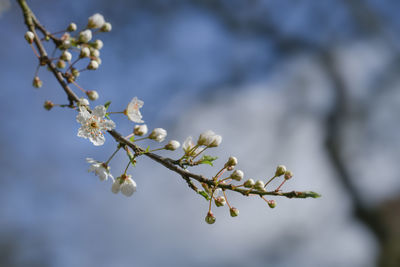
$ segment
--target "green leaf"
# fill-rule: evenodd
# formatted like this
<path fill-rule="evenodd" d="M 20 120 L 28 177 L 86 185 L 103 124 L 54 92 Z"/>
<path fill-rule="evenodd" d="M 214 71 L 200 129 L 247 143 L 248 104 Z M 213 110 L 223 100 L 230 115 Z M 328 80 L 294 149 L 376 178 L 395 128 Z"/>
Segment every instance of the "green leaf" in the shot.
<path fill-rule="evenodd" d="M 107 101 L 104 105 L 104 106 L 106 109 L 106 111 L 109 107 L 111 103 L 111 101 Z"/>
<path fill-rule="evenodd" d="M 133 136 L 128 139 L 132 142 L 136 141 L 135 140 L 135 136 Z"/>
<path fill-rule="evenodd" d="M 198 162 L 198 164 L 207 164 L 211 166 L 213 166 L 213 160 L 214 162 L 217 158 L 218 160 L 218 157 L 214 157 L 206 155 L 204 155 Z"/>
<path fill-rule="evenodd" d="M 145 149 L 145 153 L 148 153 L 150 150 L 150 146 L 147 146 L 146 151 Z"/>
<path fill-rule="evenodd" d="M 210 196 L 204 191 L 199 191 L 198 193 L 202 196 L 207 200 L 210 200 Z"/>
<path fill-rule="evenodd" d="M 107 119 L 111 120 L 109 116 L 109 113 L 106 113 L 105 116 Z"/>

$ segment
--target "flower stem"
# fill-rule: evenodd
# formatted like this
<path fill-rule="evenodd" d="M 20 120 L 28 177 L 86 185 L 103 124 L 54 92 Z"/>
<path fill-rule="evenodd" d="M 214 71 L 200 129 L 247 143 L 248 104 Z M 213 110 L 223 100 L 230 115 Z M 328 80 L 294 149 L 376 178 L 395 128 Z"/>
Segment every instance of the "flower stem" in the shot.
<path fill-rule="evenodd" d="M 277 176 L 273 176 L 264 186 L 265 189 L 267 185 L 274 180 Z"/>
<path fill-rule="evenodd" d="M 111 160 L 116 154 L 120 149 L 122 147 L 118 146 L 117 148 L 110 157 L 110 158 L 104 163 L 108 165 Z"/>

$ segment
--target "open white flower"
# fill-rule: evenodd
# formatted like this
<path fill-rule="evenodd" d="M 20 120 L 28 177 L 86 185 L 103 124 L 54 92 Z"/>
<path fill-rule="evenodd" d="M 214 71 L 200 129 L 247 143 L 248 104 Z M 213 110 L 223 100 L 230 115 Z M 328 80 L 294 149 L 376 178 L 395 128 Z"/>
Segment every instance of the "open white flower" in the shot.
<path fill-rule="evenodd" d="M 110 172 L 110 167 L 106 164 L 102 162 L 95 160 L 91 158 L 86 158 L 86 161 L 91 164 L 91 165 L 88 171 L 90 172 L 94 172 L 99 178 L 102 181 L 104 181 L 108 179 L 109 176 L 112 180 L 113 178 L 113 177 Z"/>
<path fill-rule="evenodd" d="M 200 148 L 196 148 L 194 151 L 193 149 L 195 145 L 193 141 L 193 140 L 192 136 L 188 136 L 190 137 L 187 137 L 182 146 L 182 147 L 184 151 L 186 156 L 191 156 L 195 155 L 201 151 L 201 149 Z"/>
<path fill-rule="evenodd" d="M 205 132 L 201 134 L 200 134 L 199 138 L 197 142 L 198 145 L 201 145 L 209 147 L 217 147 L 222 141 L 222 136 L 216 134 L 211 130 L 209 130 Z"/>
<path fill-rule="evenodd" d="M 103 145 L 105 141 L 104 132 L 115 128 L 115 124 L 112 120 L 104 119 L 105 113 L 106 115 L 106 110 L 104 106 L 100 105 L 95 107 L 91 114 L 84 106 L 79 106 L 80 111 L 76 118 L 78 122 L 82 125 L 79 129 L 77 134 L 79 137 L 88 138 L 96 146 Z"/>
<path fill-rule="evenodd" d="M 128 105 L 126 109 L 125 108 L 124 113 L 129 119 L 130 120 L 137 123 L 143 123 L 142 116 L 139 109 L 143 107 L 144 102 L 140 100 L 136 97 L 134 97 Z"/>

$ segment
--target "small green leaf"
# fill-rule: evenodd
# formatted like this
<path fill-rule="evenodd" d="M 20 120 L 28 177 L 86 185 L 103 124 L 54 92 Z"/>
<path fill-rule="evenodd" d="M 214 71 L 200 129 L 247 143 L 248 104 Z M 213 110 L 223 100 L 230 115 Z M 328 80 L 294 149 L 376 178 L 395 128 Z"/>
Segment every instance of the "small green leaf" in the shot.
<path fill-rule="evenodd" d="M 146 151 L 145 149 L 145 153 L 148 153 L 150 150 L 150 146 L 147 146 Z"/>
<path fill-rule="evenodd" d="M 198 164 L 207 164 L 211 166 L 213 166 L 213 160 L 214 162 L 217 158 L 218 160 L 218 157 L 214 157 L 206 155 L 204 155 L 198 162 Z"/>
<path fill-rule="evenodd" d="M 111 120 L 109 116 L 109 113 L 106 113 L 105 116 L 107 119 Z"/>
<path fill-rule="evenodd" d="M 199 191 L 198 193 L 202 196 L 207 200 L 210 200 L 210 196 L 204 191 Z"/>
<path fill-rule="evenodd" d="M 128 139 L 132 142 L 136 141 L 135 140 L 135 136 L 133 136 Z"/>
<path fill-rule="evenodd" d="M 106 109 L 106 111 L 109 107 L 111 103 L 111 101 L 107 101 L 104 105 L 104 106 Z"/>

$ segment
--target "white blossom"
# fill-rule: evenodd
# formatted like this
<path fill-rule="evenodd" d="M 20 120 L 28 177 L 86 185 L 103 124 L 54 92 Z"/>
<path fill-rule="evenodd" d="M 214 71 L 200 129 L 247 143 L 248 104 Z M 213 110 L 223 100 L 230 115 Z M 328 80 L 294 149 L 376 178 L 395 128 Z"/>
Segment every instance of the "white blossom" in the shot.
<path fill-rule="evenodd" d="M 130 102 L 127 107 L 124 111 L 124 113 L 128 118 L 130 120 L 137 123 L 143 123 L 142 116 L 140 112 L 140 108 L 142 108 L 144 103 L 144 102 L 140 100 L 136 97 L 134 97 Z"/>
<path fill-rule="evenodd" d="M 149 139 L 152 139 L 158 142 L 163 142 L 167 135 L 167 131 L 165 129 L 161 128 L 155 128 L 151 133 L 149 136 Z"/>
<path fill-rule="evenodd" d="M 105 113 L 106 115 L 106 110 L 104 106 L 100 105 L 95 107 L 91 114 L 89 113 L 85 106 L 79 106 L 80 111 L 76 118 L 78 122 L 82 125 L 79 129 L 77 134 L 79 137 L 88 138 L 95 146 L 104 145 L 105 139 L 103 132 L 114 129 L 115 128 L 115 124 L 112 120 L 104 119 Z"/>
<path fill-rule="evenodd" d="M 101 40 L 97 39 L 98 40 L 95 40 L 93 44 L 93 48 L 100 50 L 103 46 L 103 42 Z"/>
<path fill-rule="evenodd" d="M 81 106 L 81 105 L 85 106 L 89 106 L 89 101 L 85 98 L 81 97 L 79 100 L 78 105 Z"/>
<path fill-rule="evenodd" d="M 111 191 L 115 194 L 117 194 L 120 190 L 120 186 L 121 186 L 119 178 L 117 178 L 113 183 L 111 189 Z"/>
<path fill-rule="evenodd" d="M 81 58 L 89 57 L 90 55 L 90 49 L 87 47 L 85 46 L 81 48 L 80 55 Z"/>
<path fill-rule="evenodd" d="M 90 28 L 100 28 L 104 25 L 105 21 L 103 15 L 97 13 L 88 18 L 88 23 L 87 27 Z"/>
<path fill-rule="evenodd" d="M 91 165 L 88 171 L 90 172 L 94 172 L 99 178 L 102 181 L 104 181 L 108 179 L 109 176 L 112 180 L 113 178 L 113 177 L 109 171 L 110 167 L 104 163 L 93 159 L 91 158 L 86 158 L 86 161 L 91 164 Z"/>
<path fill-rule="evenodd" d="M 134 128 L 134 135 L 141 136 L 146 135 L 148 131 L 148 128 L 146 124 L 142 124 L 144 125 L 135 125 Z"/>
<path fill-rule="evenodd" d="M 91 60 L 87 67 L 87 69 L 91 70 L 95 70 L 98 69 L 99 65 L 97 61 L 93 60 Z"/>
<path fill-rule="evenodd" d="M 239 170 L 235 170 L 231 175 L 230 178 L 234 180 L 239 181 L 243 178 L 244 174 L 243 171 Z"/>
<path fill-rule="evenodd" d="M 183 149 L 185 153 L 185 155 L 190 156 L 195 155 L 201 151 L 201 149 L 200 148 L 196 148 L 196 149 L 192 151 L 192 150 L 195 146 L 194 141 L 193 143 L 193 139 L 190 135 L 189 137 L 187 137 L 182 146 Z"/>
<path fill-rule="evenodd" d="M 178 141 L 174 140 L 170 140 L 166 146 L 165 144 L 165 149 L 168 150 L 174 151 L 175 150 L 180 147 L 180 143 Z"/>
<path fill-rule="evenodd" d="M 72 58 L 72 54 L 69 52 L 65 50 L 65 52 L 64 50 L 61 56 L 61 59 L 69 62 L 69 60 L 70 62 Z"/>
<path fill-rule="evenodd" d="M 84 43 L 85 43 L 89 42 L 92 38 L 92 33 L 90 29 L 86 29 L 88 30 L 85 30 L 81 32 L 80 32 L 79 36 L 79 40 Z"/>

